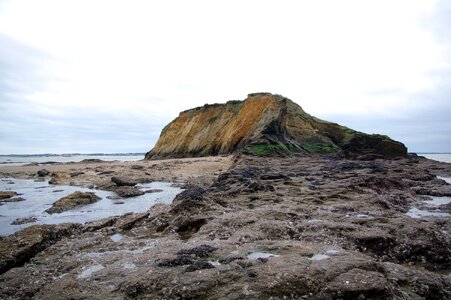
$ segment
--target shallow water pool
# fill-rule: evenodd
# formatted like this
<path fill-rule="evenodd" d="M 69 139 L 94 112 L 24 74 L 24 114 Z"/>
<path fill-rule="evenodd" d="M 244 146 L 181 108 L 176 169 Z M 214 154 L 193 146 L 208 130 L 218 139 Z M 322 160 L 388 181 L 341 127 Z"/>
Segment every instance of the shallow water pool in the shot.
<path fill-rule="evenodd" d="M 147 193 L 143 195 L 135 197 L 116 200 L 111 200 L 106 197 L 111 196 L 115 196 L 113 192 L 99 190 L 76 186 L 60 185 L 51 185 L 46 181 L 38 181 L 26 179 L 14 179 L 8 178 L 4 179 L 0 179 L 0 191 L 14 191 L 20 194 L 19 197 L 25 198 L 25 201 L 15 202 L 7 202 L 0 206 L 0 235 L 8 235 L 34 224 L 56 224 L 68 222 L 79 223 L 83 223 L 112 216 L 121 215 L 131 212 L 146 212 L 153 204 L 160 203 L 170 204 L 178 193 L 182 192 L 182 189 L 175 187 L 169 182 L 154 182 L 146 184 L 140 184 L 136 186 L 141 190 L 154 189 L 161 189 L 163 192 L 153 193 Z M 44 211 L 50 208 L 55 201 L 76 191 L 87 192 L 93 192 L 98 196 L 102 198 L 100 201 L 61 213 L 49 214 Z M 10 225 L 15 219 L 27 217 L 35 217 L 37 222 L 19 225 Z"/>
<path fill-rule="evenodd" d="M 420 209 L 413 207 L 415 208 L 412 208 L 405 214 L 412 218 L 416 218 L 433 217 L 447 217 L 451 216 L 449 213 L 447 213 L 439 211 L 435 211 L 421 210 Z"/>
<path fill-rule="evenodd" d="M 451 184 L 451 177 L 447 177 L 437 176 L 438 179 L 442 179 L 443 180 L 449 184 Z"/>

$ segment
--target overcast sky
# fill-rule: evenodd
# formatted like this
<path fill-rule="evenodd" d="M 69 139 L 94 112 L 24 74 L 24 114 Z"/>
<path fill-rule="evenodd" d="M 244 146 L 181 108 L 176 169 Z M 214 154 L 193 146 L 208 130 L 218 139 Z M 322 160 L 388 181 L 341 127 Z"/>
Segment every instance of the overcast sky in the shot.
<path fill-rule="evenodd" d="M 404 143 L 413 152 L 451 152 L 451 22 L 451 1 L 415 0 L 269 1 L 210 1 L 118 1 L 48 0 L 14 1 L 0 0 L 0 153 L 146 152 L 154 145 L 162 128 L 183 110 L 205 104 L 245 98 L 248 93 L 265 91 L 284 95 L 301 105 L 308 113 L 364 132 L 386 134 Z"/>

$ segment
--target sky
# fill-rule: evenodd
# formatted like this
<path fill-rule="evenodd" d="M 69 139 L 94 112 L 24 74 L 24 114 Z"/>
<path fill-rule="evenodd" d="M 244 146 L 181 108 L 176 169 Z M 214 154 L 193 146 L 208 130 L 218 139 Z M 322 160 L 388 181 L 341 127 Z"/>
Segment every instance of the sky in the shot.
<path fill-rule="evenodd" d="M 262 0 L 192 1 L 36 0 L 0 0 L 0 154 L 148 152 L 155 143 L 163 127 L 184 110 L 205 104 L 245 99 L 248 93 L 269 92 L 283 95 L 299 104 L 309 114 L 365 132 L 386 134 L 404 143 L 411 152 L 451 152 L 451 21 L 451 0 L 366 0 L 268 1 Z"/>

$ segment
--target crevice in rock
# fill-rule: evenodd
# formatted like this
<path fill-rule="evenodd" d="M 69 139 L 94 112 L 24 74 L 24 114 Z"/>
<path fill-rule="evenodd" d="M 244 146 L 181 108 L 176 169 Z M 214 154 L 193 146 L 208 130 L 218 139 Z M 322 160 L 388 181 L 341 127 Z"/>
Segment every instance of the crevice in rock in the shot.
<path fill-rule="evenodd" d="M 2 241 L 2 249 L 0 249 L 0 256 L 2 259 L 0 262 L 0 275 L 8 271 L 13 268 L 21 267 L 41 252 L 62 239 L 67 236 L 81 233 L 81 225 L 77 224 L 63 224 L 65 225 L 55 226 L 49 225 L 33 226 L 25 229 L 11 237 L 9 237 Z"/>

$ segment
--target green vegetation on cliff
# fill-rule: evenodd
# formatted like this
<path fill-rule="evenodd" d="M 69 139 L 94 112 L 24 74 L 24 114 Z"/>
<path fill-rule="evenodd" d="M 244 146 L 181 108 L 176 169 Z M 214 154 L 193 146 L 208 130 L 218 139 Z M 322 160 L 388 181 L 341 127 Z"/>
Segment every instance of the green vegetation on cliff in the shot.
<path fill-rule="evenodd" d="M 257 155 L 266 155 L 272 153 L 291 153 L 294 151 L 293 150 L 286 146 L 281 144 L 258 144 L 254 145 L 250 145 L 249 150 L 252 154 Z"/>

